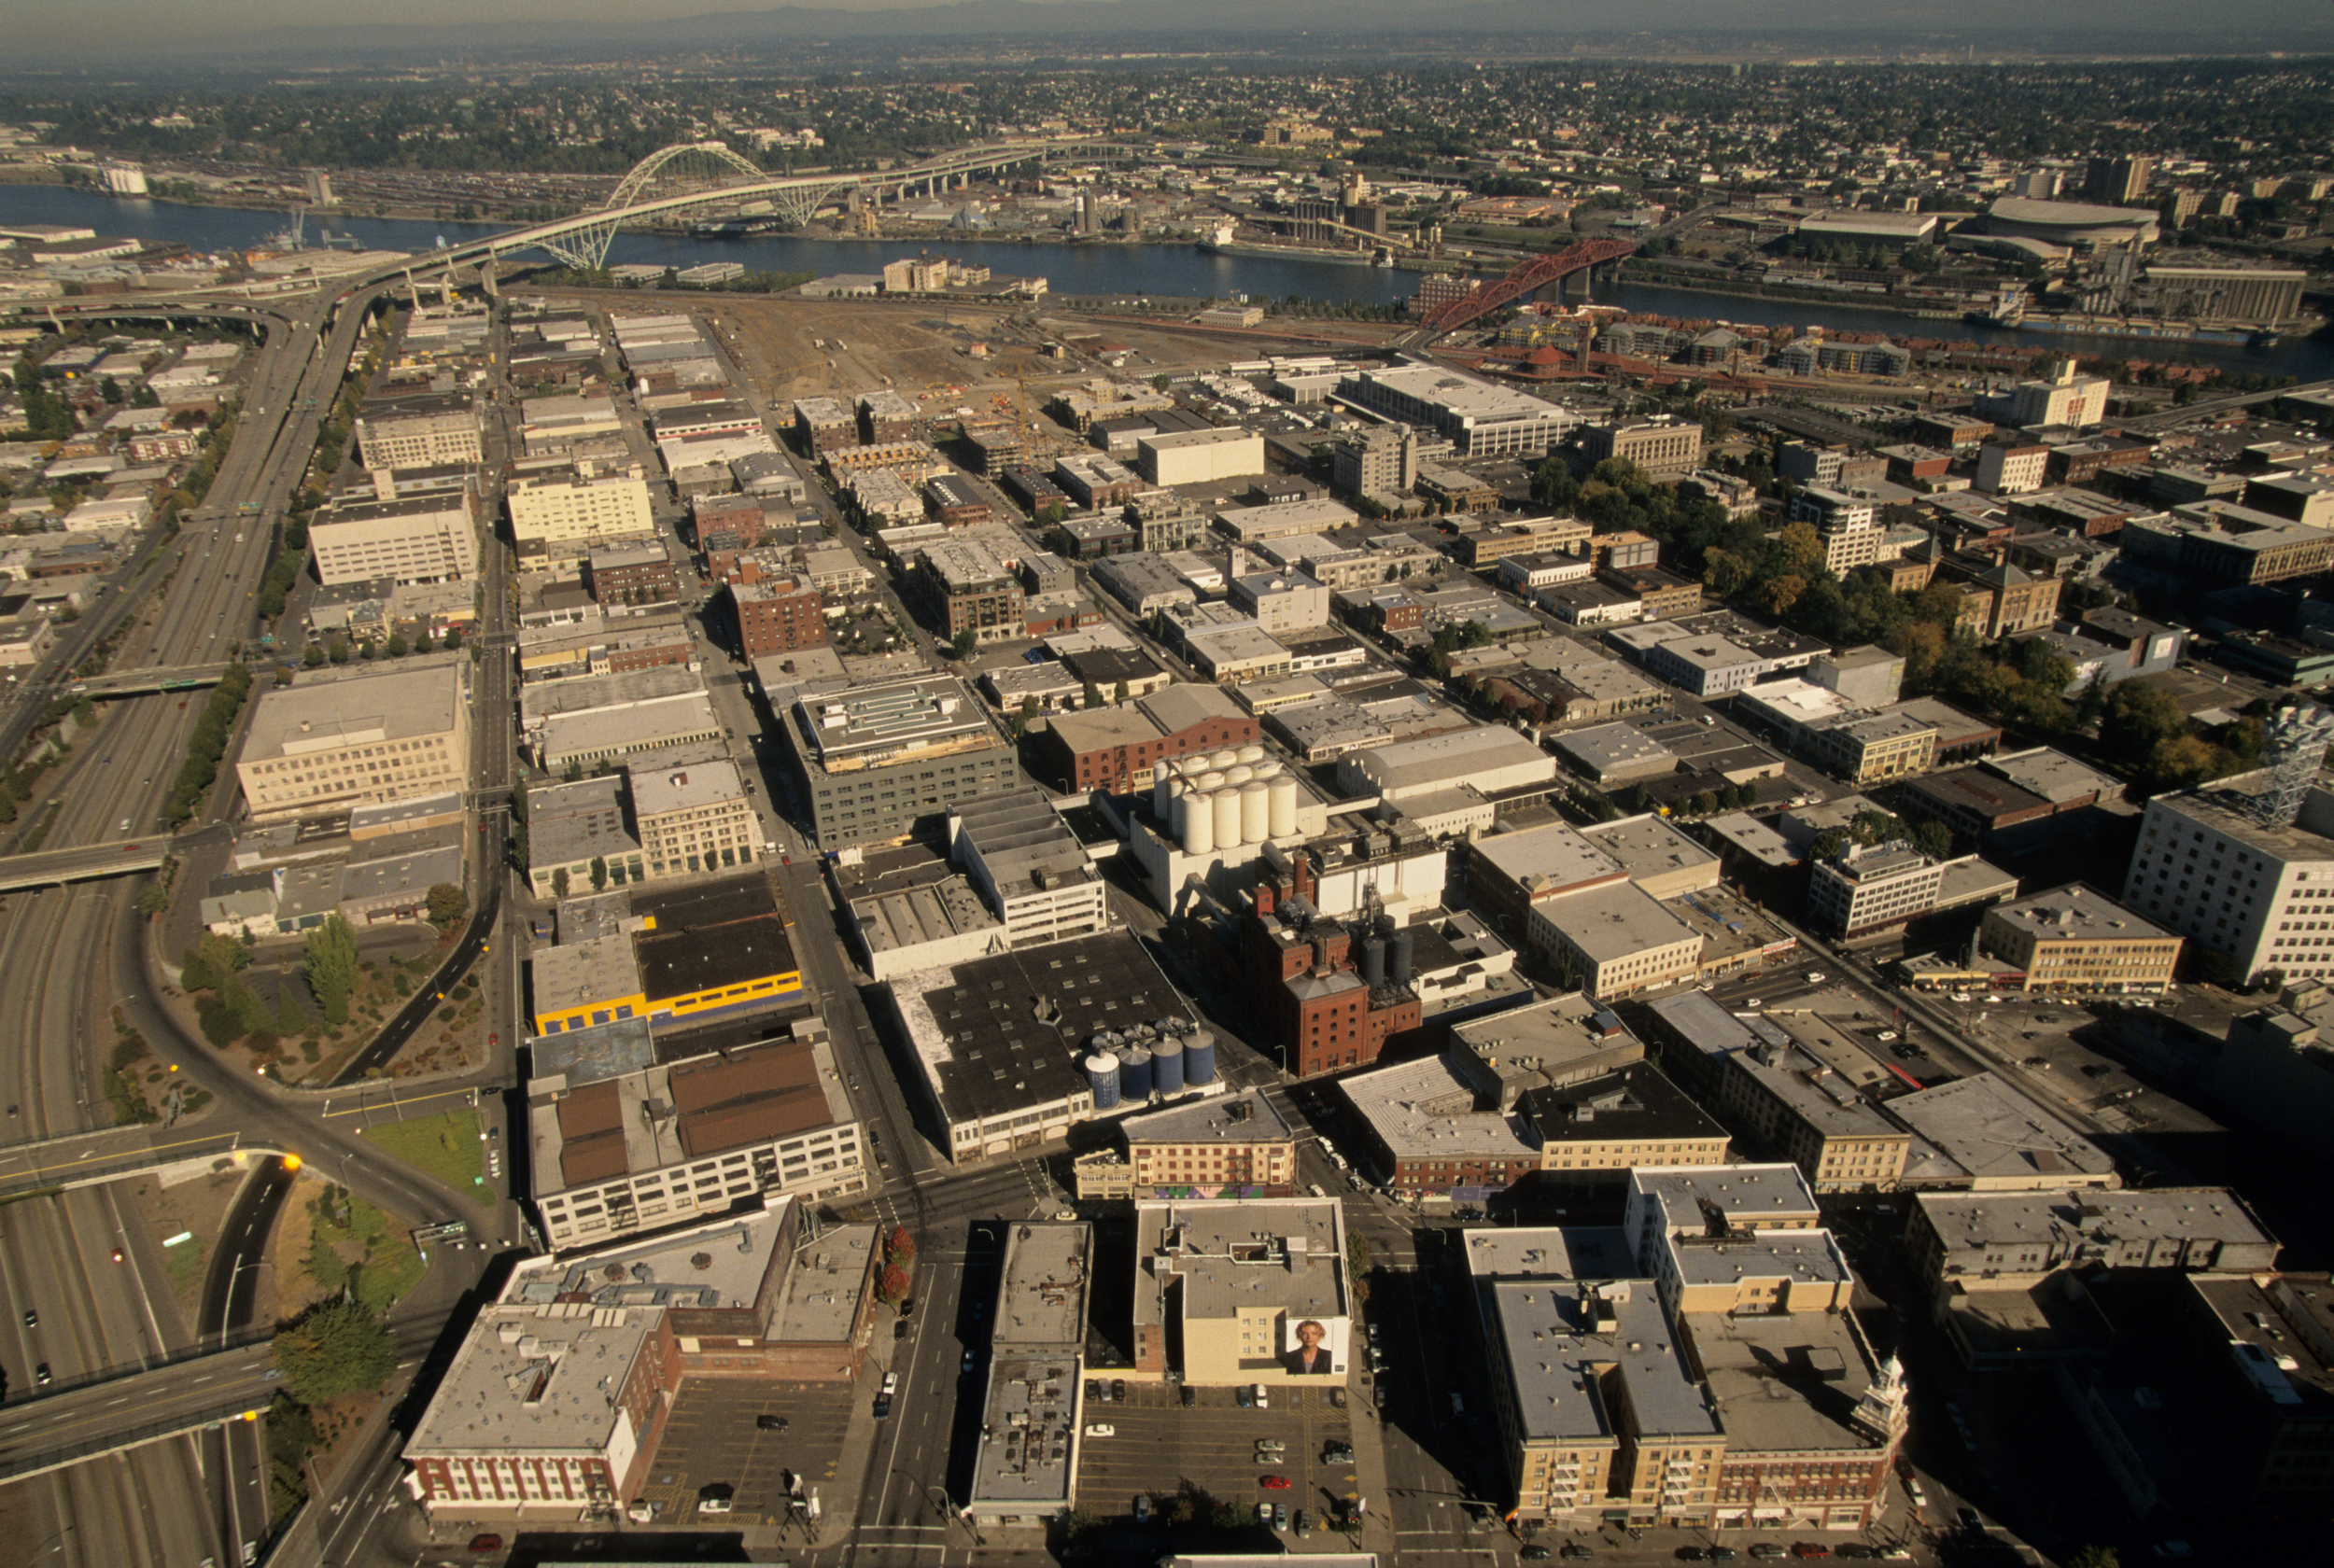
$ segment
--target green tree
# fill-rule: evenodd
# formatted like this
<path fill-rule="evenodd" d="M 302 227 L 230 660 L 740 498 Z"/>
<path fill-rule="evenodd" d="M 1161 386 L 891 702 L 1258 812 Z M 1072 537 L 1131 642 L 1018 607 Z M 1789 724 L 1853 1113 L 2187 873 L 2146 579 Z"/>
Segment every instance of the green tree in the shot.
<path fill-rule="evenodd" d="M 429 921 L 442 931 L 450 931 L 461 923 L 470 909 L 467 892 L 458 885 L 451 883 L 437 883 L 429 889 L 426 896 L 426 912 Z"/>
<path fill-rule="evenodd" d="M 604 858 L 595 856 L 589 865 L 589 877 L 593 890 L 597 893 L 604 889 L 607 886 L 609 875 L 607 863 Z"/>
<path fill-rule="evenodd" d="M 393 630 L 388 637 L 384 647 L 387 656 L 392 658 L 401 658 L 406 655 L 409 650 L 406 640 L 401 632 Z"/>
<path fill-rule="evenodd" d="M 960 661 L 969 658 L 977 645 L 977 633 L 972 628 L 967 627 L 956 633 L 949 640 L 949 646 L 952 657 Z"/>
<path fill-rule="evenodd" d="M 299 1006 L 289 987 L 284 986 L 278 988 L 274 1027 L 279 1035 L 289 1036 L 302 1032 L 309 1027 L 306 1015 Z"/>
<path fill-rule="evenodd" d="M 2147 766 L 2162 744 L 2187 735 L 2188 714 L 2177 698 L 2158 687 L 2136 681 L 2125 681 L 2116 686 L 2104 704 L 2099 730 L 2101 749 L 2110 761 L 2136 772 Z"/>
<path fill-rule="evenodd" d="M 375 1392 L 385 1386 L 395 1371 L 395 1354 L 383 1320 L 354 1298 L 345 1296 L 316 1306 L 275 1335 L 273 1345 L 274 1363 L 282 1373 L 287 1392 L 302 1404 L 312 1406 L 345 1395 Z"/>
<path fill-rule="evenodd" d="M 1096 709 L 1103 706 L 1103 696 L 1098 684 L 1089 678 L 1083 684 L 1081 695 L 1081 708 L 1087 710 Z"/>
<path fill-rule="evenodd" d="M 98 721 L 95 707 L 85 695 L 75 704 L 73 714 L 77 724 L 84 729 L 95 727 Z"/>
<path fill-rule="evenodd" d="M 123 399 L 118 380 L 109 374 L 101 381 L 99 394 L 102 399 L 109 404 L 118 404 Z"/>
<path fill-rule="evenodd" d="M 303 957 L 303 974 L 327 1023 L 337 1027 L 348 1021 L 348 1004 L 359 980 L 359 961 L 354 929 L 337 910 L 307 934 Z"/>
<path fill-rule="evenodd" d="M 1115 705 L 1122 705 L 1130 699 L 1131 692 L 1129 683 L 1122 678 L 1115 684 L 1112 700 Z"/>
<path fill-rule="evenodd" d="M 335 666 L 345 665 L 350 658 L 351 651 L 345 640 L 334 637 L 328 645 L 327 657 L 330 663 Z"/>
<path fill-rule="evenodd" d="M 551 879 L 553 890 L 556 899 L 565 900 L 569 895 L 570 885 L 570 876 L 568 869 L 563 866 L 554 870 Z"/>

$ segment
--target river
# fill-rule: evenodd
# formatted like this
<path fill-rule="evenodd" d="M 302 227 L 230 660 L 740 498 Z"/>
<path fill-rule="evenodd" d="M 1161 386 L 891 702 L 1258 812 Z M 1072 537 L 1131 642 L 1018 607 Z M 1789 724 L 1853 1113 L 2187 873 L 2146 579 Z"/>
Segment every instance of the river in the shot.
<path fill-rule="evenodd" d="M 1044 275 L 1056 294 L 1228 298 L 1240 292 L 1266 301 L 1292 295 L 1343 302 L 1385 303 L 1406 299 L 1416 287 L 1416 273 L 1408 270 L 1204 254 L 1189 245 L 1027 243 L 966 236 L 939 240 L 889 241 L 784 235 L 710 240 L 626 232 L 613 240 L 610 262 L 686 265 L 733 259 L 757 272 L 876 273 L 885 260 L 925 249 L 978 259 L 1000 275 Z M 1702 292 L 1633 282 L 1599 283 L 1592 297 L 1636 314 L 1760 325 L 1821 326 L 1833 331 L 2066 349 L 2102 357 L 2179 361 L 2216 366 L 2231 373 L 2291 374 L 2305 382 L 2334 378 L 2334 338 L 2291 338 L 2272 348 L 2047 335 L 1919 318 L 1891 311 Z M 212 253 L 260 245 L 285 230 L 287 217 L 273 212 L 196 206 L 43 186 L 0 186 L 0 224 L 65 224 Z M 415 250 L 494 233 L 507 225 L 360 217 L 318 219 L 311 216 L 308 234 L 346 234 L 366 248 Z"/>

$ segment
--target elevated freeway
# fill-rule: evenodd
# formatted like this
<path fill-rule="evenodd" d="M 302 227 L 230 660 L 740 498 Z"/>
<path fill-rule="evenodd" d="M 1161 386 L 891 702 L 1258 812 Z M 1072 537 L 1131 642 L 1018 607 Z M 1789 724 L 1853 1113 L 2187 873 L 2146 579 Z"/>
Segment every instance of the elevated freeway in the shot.
<path fill-rule="evenodd" d="M 95 844 L 0 858 L 0 893 L 62 887 L 71 884 L 159 870 L 173 851 L 173 840 L 168 833 L 155 833 L 137 840 Z"/>

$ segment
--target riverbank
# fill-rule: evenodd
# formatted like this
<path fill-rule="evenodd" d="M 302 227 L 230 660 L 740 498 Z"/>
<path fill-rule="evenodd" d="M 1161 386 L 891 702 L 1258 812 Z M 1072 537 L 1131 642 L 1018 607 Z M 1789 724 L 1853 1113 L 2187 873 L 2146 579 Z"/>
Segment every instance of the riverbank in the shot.
<path fill-rule="evenodd" d="M 1696 273 L 1681 273 L 1626 258 L 1620 263 L 1623 280 L 1638 279 L 1652 287 L 1720 297 L 1760 299 L 1813 306 L 1883 312 L 1914 320 L 1962 322 L 1964 314 L 1930 303 L 1902 301 L 1884 293 L 1862 293 L 1797 287 L 1786 285 L 1732 283 L 1722 286 Z"/>

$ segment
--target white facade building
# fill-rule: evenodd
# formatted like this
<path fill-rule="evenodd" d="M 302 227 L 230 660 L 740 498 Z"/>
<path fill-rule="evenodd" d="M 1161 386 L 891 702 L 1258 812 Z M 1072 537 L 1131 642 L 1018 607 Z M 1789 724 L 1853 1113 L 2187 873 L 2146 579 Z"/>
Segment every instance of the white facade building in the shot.
<path fill-rule="evenodd" d="M 2198 791 L 2156 796 L 2149 803 L 2124 887 L 2123 903 L 2135 913 L 2230 958 L 2244 979 L 2274 967 L 2292 979 L 2334 975 L 2334 793 L 2313 788 L 2294 824 L 2280 826 L 2256 816 L 2251 807 L 2266 774 L 2221 781 Z"/>

